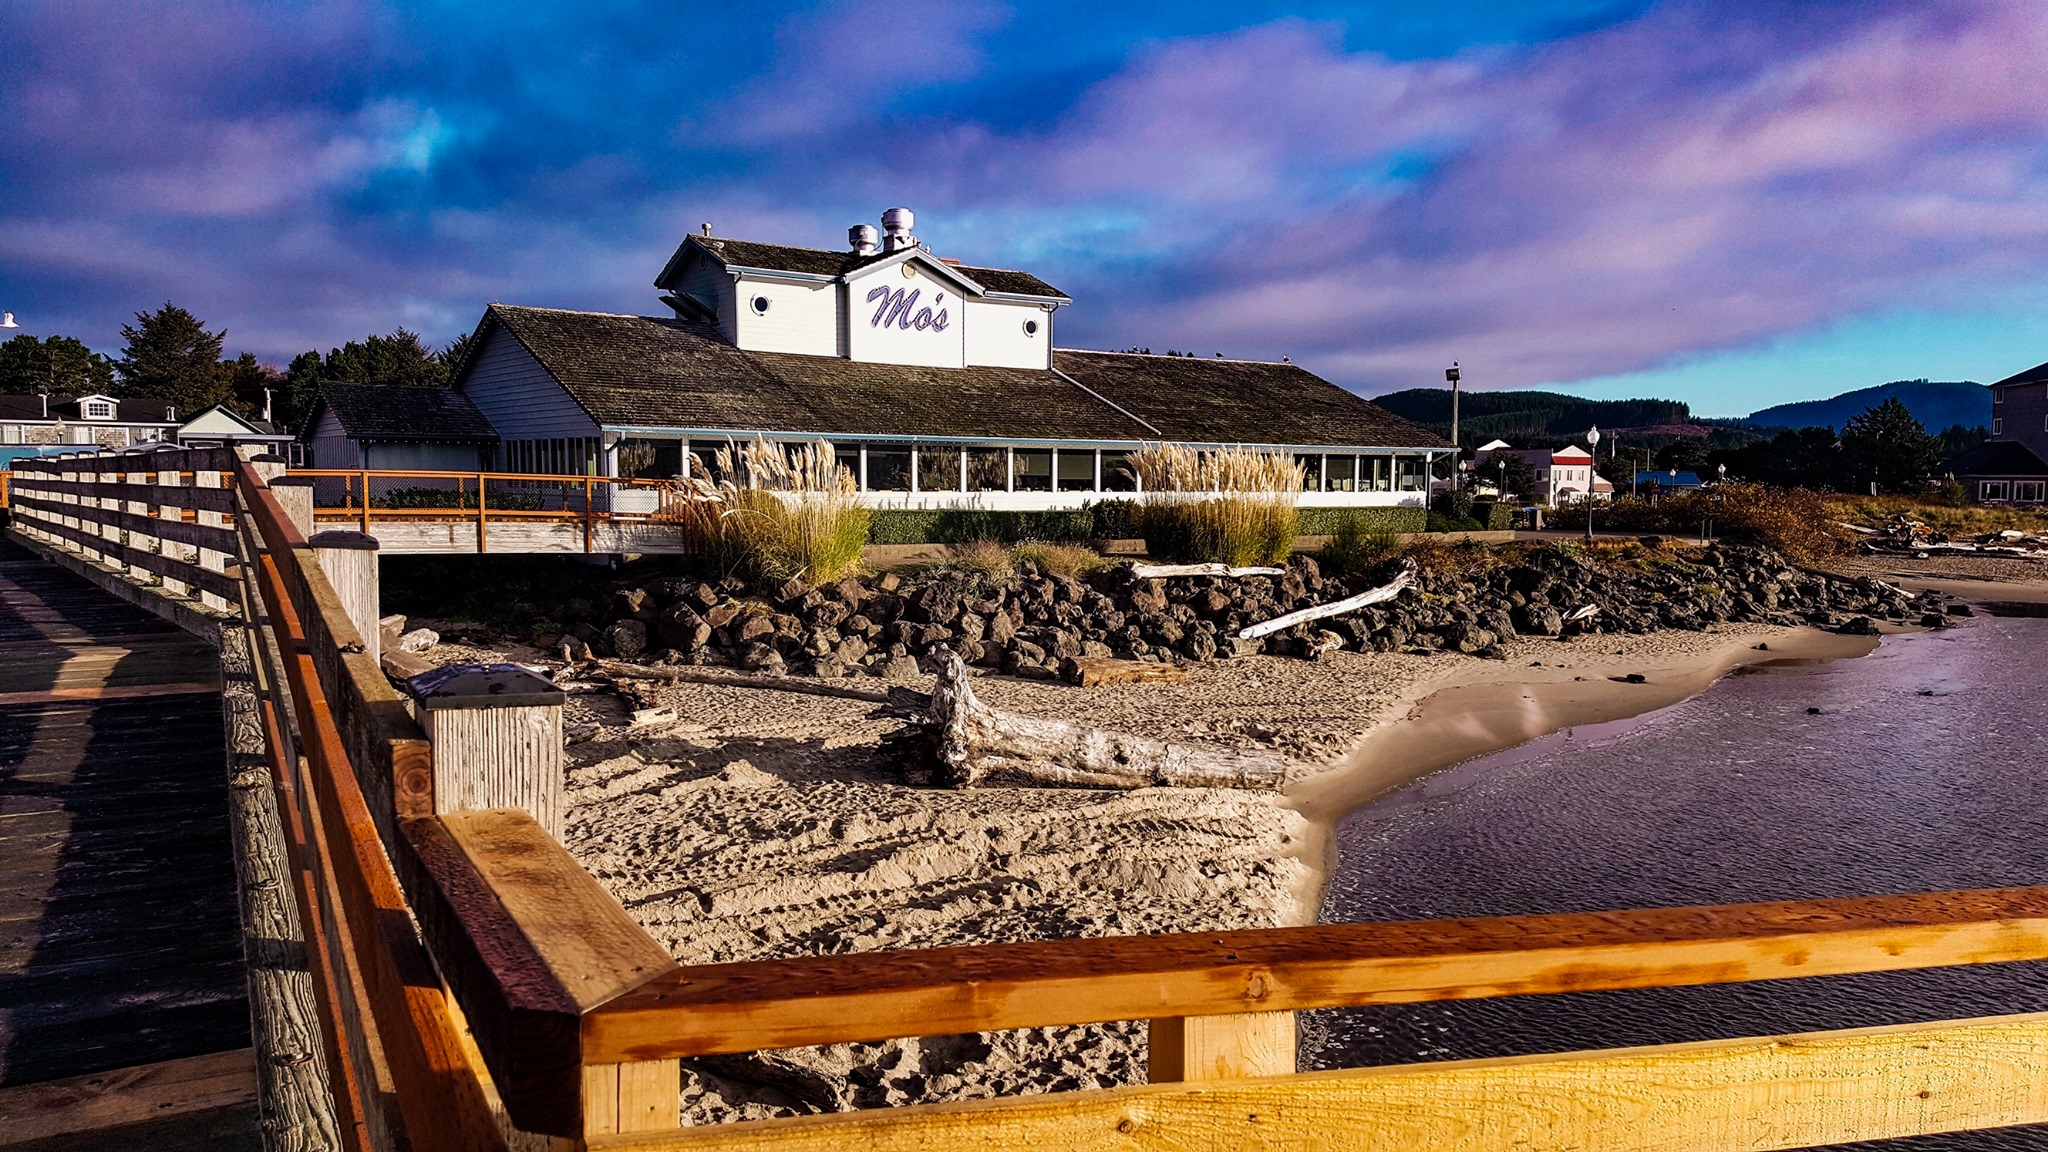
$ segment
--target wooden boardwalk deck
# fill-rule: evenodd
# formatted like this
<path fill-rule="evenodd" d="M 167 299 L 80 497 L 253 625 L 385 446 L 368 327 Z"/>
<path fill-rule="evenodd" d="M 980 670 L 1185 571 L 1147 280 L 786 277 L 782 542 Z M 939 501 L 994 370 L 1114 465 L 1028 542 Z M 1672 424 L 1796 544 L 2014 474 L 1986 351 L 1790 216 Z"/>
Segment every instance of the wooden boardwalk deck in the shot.
<path fill-rule="evenodd" d="M 105 1112 L 115 1123 L 129 1118 L 108 1094 L 142 1082 L 175 1096 L 182 1069 L 207 1081 L 205 1100 L 121 1136 L 120 1146 L 143 1144 L 163 1152 L 187 1146 L 257 1147 L 253 1065 L 239 1091 L 250 1040 L 245 972 L 230 835 L 217 654 L 210 647 L 12 544 L 0 543 L 0 1147 L 19 1146 L 9 1123 L 55 1110 L 45 1132 L 63 1131 L 62 1113 Z M 83 1146 L 108 1146 L 103 1128 Z M 166 1105 L 156 1102 L 143 1114 L 164 1117 Z"/>

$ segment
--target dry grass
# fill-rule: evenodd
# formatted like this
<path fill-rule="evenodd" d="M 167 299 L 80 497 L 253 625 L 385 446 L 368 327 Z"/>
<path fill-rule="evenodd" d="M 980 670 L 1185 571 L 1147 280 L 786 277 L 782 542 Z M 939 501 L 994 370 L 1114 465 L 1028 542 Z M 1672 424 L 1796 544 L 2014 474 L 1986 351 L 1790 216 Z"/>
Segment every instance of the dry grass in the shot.
<path fill-rule="evenodd" d="M 1013 564 L 1034 563 L 1047 574 L 1077 579 L 1082 576 L 1107 566 L 1109 561 L 1092 549 L 1079 545 L 1038 542 L 1027 542 L 1018 545 L 1009 552 L 1009 559 Z"/>
<path fill-rule="evenodd" d="M 943 566 L 970 572 L 980 573 L 999 580 L 1007 580 L 1013 573 L 1013 564 L 1010 552 L 999 542 L 992 540 L 979 540 L 971 542 L 951 545 L 947 548 L 947 558 Z"/>
<path fill-rule="evenodd" d="M 1973 536 L 2008 530 L 2017 530 L 2033 534 L 2048 530 L 2048 513 L 2018 506 L 1952 504 L 1909 496 L 1833 496 L 1825 502 L 1830 516 L 1846 522 L 1873 528 L 1883 527 L 1893 516 L 1904 516 L 1952 536 Z"/>
<path fill-rule="evenodd" d="M 1238 448 L 1202 453 L 1180 445 L 1152 444 L 1129 456 L 1128 464 L 1144 491 L 1140 522 L 1149 545 L 1154 553 L 1185 561 L 1219 561 L 1236 565 L 1281 562 L 1292 552 L 1299 525 L 1297 504 L 1303 481 L 1302 467 L 1288 455 Z"/>
<path fill-rule="evenodd" d="M 868 535 L 871 513 L 856 502 L 857 480 L 836 460 L 830 443 L 787 447 L 759 440 L 718 450 L 717 467 L 724 478 L 715 485 L 700 479 L 691 480 L 678 513 L 690 551 L 711 568 L 772 582 L 798 577 L 817 584 L 836 580 L 856 572 Z"/>

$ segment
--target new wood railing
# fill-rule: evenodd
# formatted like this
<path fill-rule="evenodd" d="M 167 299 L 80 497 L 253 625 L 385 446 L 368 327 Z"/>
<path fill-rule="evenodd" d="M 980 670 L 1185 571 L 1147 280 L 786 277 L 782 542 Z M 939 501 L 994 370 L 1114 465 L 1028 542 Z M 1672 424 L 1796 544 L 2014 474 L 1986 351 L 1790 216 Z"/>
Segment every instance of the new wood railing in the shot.
<path fill-rule="evenodd" d="M 582 526 L 582 550 L 594 552 L 599 525 L 673 522 L 683 497 L 681 488 L 674 482 L 619 477 L 475 471 L 363 469 L 293 469 L 292 476 L 313 480 L 318 497 L 314 515 L 319 522 L 352 526 L 371 534 L 378 523 L 452 522 L 475 526 L 477 551 L 488 551 L 491 524 L 563 524 Z M 389 498 L 398 489 L 407 493 L 405 506 L 392 506 Z M 637 507 L 621 507 L 629 500 L 638 501 Z"/>
<path fill-rule="evenodd" d="M 264 714 L 321 999 L 325 1056 L 351 1148 L 500 1148 L 533 1132 L 589 1149 L 1314 1148 L 1367 1149 L 1782 1148 L 2048 1121 L 2048 1013 L 1492 1060 L 1295 1073 L 1294 1013 L 1302 1009 L 1765 980 L 2048 959 L 2048 887 L 1776 903 L 1039 942 L 680 967 L 529 812 L 507 806 L 460 810 L 520 771 L 559 774 L 559 759 L 490 757 L 490 747 L 426 735 L 365 651 L 361 633 L 269 481 L 278 466 L 234 460 L 228 473 L 242 609 L 262 633 Z M 1148 1085 L 689 1128 L 679 1127 L 680 1059 L 769 1048 L 1133 1019 L 1151 1021 Z M 76 511 L 101 544 L 122 522 Z M 527 779 L 519 788 L 559 788 L 559 779 Z"/>

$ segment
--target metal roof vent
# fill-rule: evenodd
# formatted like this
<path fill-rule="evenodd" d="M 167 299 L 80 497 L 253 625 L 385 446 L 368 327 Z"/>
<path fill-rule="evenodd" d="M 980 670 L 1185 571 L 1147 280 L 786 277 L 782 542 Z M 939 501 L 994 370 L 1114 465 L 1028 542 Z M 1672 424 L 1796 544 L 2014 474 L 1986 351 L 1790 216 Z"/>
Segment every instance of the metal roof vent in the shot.
<path fill-rule="evenodd" d="M 897 207 L 886 210 L 882 215 L 883 230 L 886 236 L 884 251 L 891 252 L 917 247 L 919 243 L 913 233 L 914 223 L 914 214 L 909 208 Z"/>
<path fill-rule="evenodd" d="M 865 257 L 871 255 L 878 249 L 878 231 L 872 224 L 858 224 L 849 228 L 848 236 L 851 247 L 855 254 Z"/>

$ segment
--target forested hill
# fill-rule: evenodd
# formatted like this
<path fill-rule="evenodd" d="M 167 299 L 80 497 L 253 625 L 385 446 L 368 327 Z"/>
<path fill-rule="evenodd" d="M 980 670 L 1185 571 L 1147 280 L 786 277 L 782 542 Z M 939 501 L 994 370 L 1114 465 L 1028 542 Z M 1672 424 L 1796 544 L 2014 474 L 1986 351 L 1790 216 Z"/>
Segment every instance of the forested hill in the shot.
<path fill-rule="evenodd" d="M 1831 398 L 1778 405 L 1752 413 L 1746 421 L 1754 425 L 1785 427 L 1828 427 L 1838 432 L 1847 420 L 1888 399 L 1897 397 L 1927 429 L 1937 431 L 1958 425 L 1968 428 L 1989 427 L 1992 407 L 1989 387 L 1973 382 L 1933 382 L 1924 380 L 1894 382 L 1839 394 Z"/>
<path fill-rule="evenodd" d="M 1477 444 L 1496 438 L 1518 443 L 1544 437 L 1576 436 L 1595 424 L 1603 428 L 1642 428 L 1692 423 L 1689 406 L 1683 402 L 1657 399 L 1594 400 L 1557 393 L 1536 391 L 1465 391 L 1460 394 L 1460 437 L 1464 443 Z M 1451 392 L 1446 388 L 1415 388 L 1373 397 L 1373 402 L 1402 417 L 1447 432 L 1451 413 Z"/>

